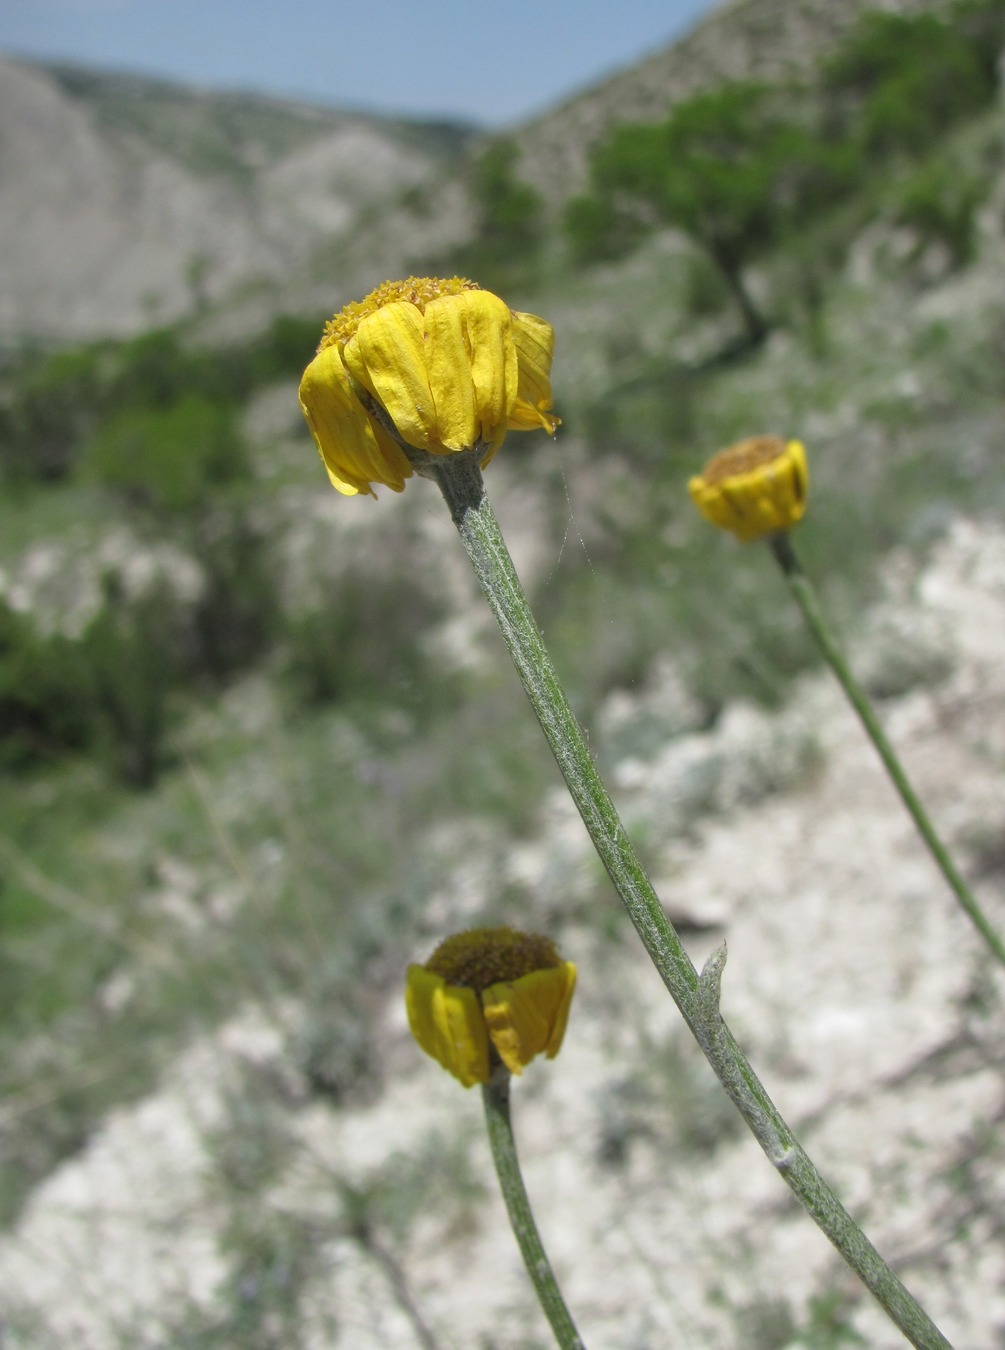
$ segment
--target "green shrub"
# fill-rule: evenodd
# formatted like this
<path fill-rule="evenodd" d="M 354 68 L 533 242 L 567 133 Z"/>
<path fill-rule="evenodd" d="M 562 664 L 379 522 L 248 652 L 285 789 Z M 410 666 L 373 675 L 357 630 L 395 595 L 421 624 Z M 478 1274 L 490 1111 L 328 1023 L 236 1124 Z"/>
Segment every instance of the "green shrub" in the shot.
<path fill-rule="evenodd" d="M 216 682 L 224 681 L 262 657 L 272 646 L 280 624 L 280 599 L 268 536 L 238 505 L 203 515 L 193 526 L 192 550 L 202 565 L 204 575 L 203 586 L 189 618 L 186 669 L 192 677 L 207 677 Z"/>
<path fill-rule="evenodd" d="M 424 703 L 437 685 L 426 668 L 419 638 L 440 618 L 440 609 L 419 587 L 401 578 L 383 581 L 363 572 L 343 575 L 321 607 L 303 614 L 292 623 L 288 636 L 287 677 L 298 698 L 308 706 L 352 700 L 389 699 L 409 707 Z"/>
<path fill-rule="evenodd" d="M 166 760 L 165 742 L 170 725 L 170 698 L 181 674 L 180 649 L 182 618 L 177 601 L 165 586 L 156 587 L 139 599 L 128 600 L 117 580 L 110 577 L 105 581 L 105 602 L 82 636 L 80 648 L 88 673 L 93 709 L 94 734 L 99 753 L 116 777 L 133 788 L 151 788 Z"/>
<path fill-rule="evenodd" d="M 104 486 L 122 495 L 131 503 L 165 513 L 188 512 L 200 505 L 213 488 L 243 476 L 247 469 L 245 449 L 238 434 L 232 409 L 191 393 L 166 410 L 130 409 L 117 413 L 97 432 L 87 452 L 86 469 Z"/>
<path fill-rule="evenodd" d="M 579 266 L 617 260 L 633 250 L 646 232 L 642 223 L 629 213 L 619 209 L 612 200 L 600 196 L 580 195 L 570 199 L 565 208 L 563 219 L 563 228 L 573 262 Z"/>
<path fill-rule="evenodd" d="M 947 248 L 953 267 L 962 267 L 972 260 L 975 244 L 976 212 L 987 192 L 987 183 L 962 172 L 946 158 L 939 157 L 930 161 L 908 179 L 899 189 L 895 212 L 896 220 L 916 231 L 918 238 L 917 255 L 930 243 L 940 243 Z"/>
<path fill-rule="evenodd" d="M 824 67 L 824 83 L 833 101 L 845 135 L 859 142 L 867 154 L 875 158 L 897 153 L 920 153 L 951 126 L 987 105 L 995 93 L 995 74 L 982 59 L 979 47 L 964 31 L 931 14 L 908 16 L 869 11 L 861 15 L 851 34 Z"/>
<path fill-rule="evenodd" d="M 90 672 L 78 645 L 61 635 L 39 636 L 32 621 L 0 600 L 0 762 L 10 767 L 23 767 L 32 762 L 86 746 L 92 735 L 92 687 Z"/>
<path fill-rule="evenodd" d="M 0 411 L 0 475 L 10 481 L 27 480 L 56 481 L 66 476 L 76 461 L 81 447 L 96 425 L 101 413 L 101 351 L 94 345 L 42 357 L 30 352 L 23 355 L 12 377 L 5 406 Z"/>
<path fill-rule="evenodd" d="M 246 385 L 247 389 L 286 378 L 299 377 L 313 356 L 327 315 L 309 317 L 281 315 L 273 319 L 264 332 L 252 340 L 247 349 Z"/>
<path fill-rule="evenodd" d="M 168 410 L 189 395 L 199 395 L 213 403 L 235 402 L 242 396 L 241 373 L 235 369 L 230 349 L 210 350 L 184 344 L 177 330 L 168 328 L 153 330 L 116 346 L 111 353 L 109 373 L 105 390 L 106 409 L 116 411 L 127 408 Z"/>
<path fill-rule="evenodd" d="M 499 139 L 492 142 L 474 162 L 470 180 L 470 192 L 477 218 L 476 230 L 471 242 L 451 254 L 450 265 L 492 289 L 503 290 L 525 283 L 533 276 L 544 235 L 543 199 L 534 188 L 517 177 L 515 170 L 520 151 L 510 139 Z"/>

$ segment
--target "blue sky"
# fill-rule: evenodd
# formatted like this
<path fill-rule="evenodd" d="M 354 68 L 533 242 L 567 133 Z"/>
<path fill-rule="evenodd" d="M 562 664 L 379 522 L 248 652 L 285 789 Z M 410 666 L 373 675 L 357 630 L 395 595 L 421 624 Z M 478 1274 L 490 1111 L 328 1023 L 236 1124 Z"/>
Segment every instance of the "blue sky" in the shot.
<path fill-rule="evenodd" d="M 0 51 L 158 76 L 215 88 L 239 88 L 415 116 L 452 116 L 495 126 L 521 121 L 667 43 L 713 6 L 713 0 L 510 0 L 503 3 L 451 0 L 321 0 L 311 5 L 285 0 L 0 0 Z"/>

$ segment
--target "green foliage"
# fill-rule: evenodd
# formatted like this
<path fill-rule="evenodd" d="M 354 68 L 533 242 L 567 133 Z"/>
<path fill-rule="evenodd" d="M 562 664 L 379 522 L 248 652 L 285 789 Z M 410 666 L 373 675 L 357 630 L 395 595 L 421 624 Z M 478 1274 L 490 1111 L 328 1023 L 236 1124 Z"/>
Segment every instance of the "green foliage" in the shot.
<path fill-rule="evenodd" d="M 477 218 L 475 235 L 469 244 L 456 251 L 451 260 L 458 270 L 492 289 L 502 290 L 525 283 L 533 276 L 544 235 L 543 201 L 535 189 L 519 179 L 515 171 L 520 151 L 513 141 L 502 138 L 491 142 L 475 161 L 470 178 L 470 190 Z"/>
<path fill-rule="evenodd" d="M 98 346 L 89 345 L 46 356 L 33 351 L 25 354 L 9 382 L 9 390 L 0 411 L 0 476 L 10 481 L 35 480 L 45 482 L 57 481 L 68 473 L 84 440 L 90 435 L 102 412 L 102 352 Z"/>
<path fill-rule="evenodd" d="M 696 250 L 684 262 L 684 305 L 688 313 L 700 318 L 720 315 L 732 301 L 732 297 L 720 271 L 706 254 Z"/>
<path fill-rule="evenodd" d="M 737 82 L 699 95 L 680 104 L 663 124 L 623 124 L 594 153 L 591 169 L 598 205 L 591 209 L 598 220 L 617 210 L 617 202 L 633 204 L 645 220 L 681 229 L 711 257 L 739 305 L 751 340 L 760 340 L 767 327 L 743 283 L 742 270 L 746 264 L 799 225 L 809 215 L 837 200 L 854 176 L 855 162 L 849 147 L 828 143 L 803 123 L 785 90 L 765 84 Z"/>
<path fill-rule="evenodd" d="M 975 244 L 976 213 L 987 192 L 987 183 L 963 172 L 947 158 L 939 156 L 930 160 L 898 188 L 894 217 L 917 232 L 918 242 L 915 253 L 920 254 L 928 243 L 940 243 L 947 249 L 952 267 L 961 268 L 973 259 Z"/>
<path fill-rule="evenodd" d="M 867 1345 L 867 1343 L 850 1322 L 850 1316 L 854 1305 L 844 1289 L 810 1298 L 807 1324 L 800 1332 L 799 1341 L 808 1350 L 838 1350 L 842 1347 Z"/>
<path fill-rule="evenodd" d="M 642 222 L 628 211 L 622 210 L 609 197 L 581 195 L 570 199 L 564 210 L 563 226 L 573 262 L 579 266 L 616 260 L 632 251 L 646 231 Z"/>
<path fill-rule="evenodd" d="M 0 402 L 0 476 L 8 481 L 57 482 L 73 471 L 84 452 L 96 442 L 111 461 L 130 459 L 129 443 L 139 441 L 158 462 L 153 473 L 175 481 L 158 483 L 148 495 L 170 510 L 185 509 L 175 501 L 186 496 L 185 475 L 208 473 L 211 482 L 240 474 L 240 452 L 235 449 L 233 424 L 237 411 L 255 389 L 274 380 L 298 377 L 313 355 L 322 320 L 279 316 L 262 332 L 246 342 L 213 350 L 184 344 L 176 329 L 158 329 L 124 342 L 98 342 L 50 355 L 27 349 L 11 363 Z M 168 441 L 177 441 L 190 429 L 198 442 L 217 439 L 215 453 L 200 445 L 201 467 L 177 465 L 177 478 L 162 460 L 169 455 Z M 130 495 L 141 466 L 124 463 L 108 467 L 113 481 Z M 163 426 L 157 425 L 157 414 L 169 418 Z"/>
<path fill-rule="evenodd" d="M 263 656 L 275 641 L 281 622 L 280 600 L 270 542 L 264 530 L 238 505 L 205 514 L 192 525 L 193 550 L 203 568 L 203 583 L 189 619 L 188 674 L 221 683 Z"/>
<path fill-rule="evenodd" d="M 84 466 L 103 485 L 122 495 L 128 502 L 164 513 L 185 513 L 199 506 L 214 488 L 243 476 L 247 469 L 246 454 L 237 432 L 234 414 L 228 406 L 210 402 L 204 395 L 188 394 L 165 410 L 147 407 L 127 408 L 111 417 L 92 440 Z"/>
<path fill-rule="evenodd" d="M 299 376 L 313 357 L 326 316 L 277 315 L 261 334 L 252 339 L 244 351 L 246 372 L 244 379 L 244 392 L 248 393 L 255 388 L 279 380 Z M 237 352 L 231 355 L 236 362 Z"/>
<path fill-rule="evenodd" d="M 974 36 L 930 13 L 913 16 L 866 11 L 839 50 L 824 66 L 824 85 L 834 103 L 835 112 L 844 135 L 857 142 L 870 157 L 881 158 L 893 153 L 918 153 L 962 119 L 986 106 L 995 93 L 995 77 L 981 53 L 974 20 Z"/>
<path fill-rule="evenodd" d="M 85 746 L 91 735 L 91 675 L 76 643 L 60 635 L 46 637 L 38 634 L 32 621 L 0 600 L 0 765 L 19 768 L 36 760 L 52 758 L 55 754 Z"/>
<path fill-rule="evenodd" d="M 287 677 L 300 702 L 308 706 L 349 701 L 391 700 L 410 708 L 423 708 L 437 688 L 422 652 L 421 639 L 442 616 L 441 608 L 417 585 L 403 576 L 384 580 L 362 571 L 343 574 L 318 608 L 306 612 L 291 622 L 288 636 Z"/>
<path fill-rule="evenodd" d="M 108 578 L 105 587 L 105 603 L 82 636 L 81 652 L 88 671 L 91 694 L 93 734 L 100 755 L 116 777 L 131 788 L 146 789 L 152 787 L 165 760 L 165 743 L 170 724 L 170 699 L 179 675 L 179 645 L 181 618 L 176 600 L 165 586 L 157 586 L 138 599 L 129 600 L 116 580 Z"/>
<path fill-rule="evenodd" d="M 853 165 L 837 149 L 822 142 L 796 119 L 783 93 L 770 85 L 737 82 L 681 103 L 666 122 L 653 126 L 622 126 L 596 155 L 593 168 L 596 184 L 603 190 L 626 193 L 649 207 L 659 220 L 682 229 L 719 261 L 734 267 L 771 244 L 809 212 L 837 198 L 848 183 Z"/>
<path fill-rule="evenodd" d="M 114 412 L 127 408 L 167 410 L 184 397 L 195 394 L 216 402 L 228 401 L 238 396 L 241 391 L 232 383 L 225 353 L 212 352 L 183 344 L 177 330 L 165 328 L 153 330 L 109 349 L 108 373 L 103 393 L 103 411 Z"/>
<path fill-rule="evenodd" d="M 957 0 L 950 9 L 948 18 L 954 30 L 966 40 L 982 68 L 992 90 L 999 82 L 998 68 L 1000 55 L 1005 45 L 1005 9 L 1000 0 Z"/>

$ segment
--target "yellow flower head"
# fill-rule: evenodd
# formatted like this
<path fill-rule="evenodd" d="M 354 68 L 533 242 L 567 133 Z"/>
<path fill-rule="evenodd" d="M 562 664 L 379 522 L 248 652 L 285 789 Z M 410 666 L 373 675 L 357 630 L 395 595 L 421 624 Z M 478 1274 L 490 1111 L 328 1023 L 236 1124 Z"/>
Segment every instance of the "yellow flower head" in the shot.
<path fill-rule="evenodd" d="M 508 430 L 554 430 L 559 420 L 551 414 L 550 374 L 554 337 L 552 327 L 534 315 L 511 311 L 500 298 L 465 279 L 411 278 L 382 284 L 362 301 L 349 304 L 326 325 L 317 354 L 302 377 L 300 404 L 334 487 L 345 495 L 372 492 L 376 482 L 400 492 L 414 468 L 400 442 L 417 451 L 441 455 L 474 448 L 485 465 L 500 446 Z"/>
<path fill-rule="evenodd" d="M 576 966 L 560 959 L 550 938 L 503 927 L 462 932 L 444 940 L 424 965 L 410 965 L 406 977 L 406 1007 L 410 1028 L 419 1045 L 466 1086 L 487 1082 L 500 1061 L 515 1075 L 541 1051 L 551 1058 L 558 1053 L 563 1039 L 576 978 Z"/>
<path fill-rule="evenodd" d="M 787 530 L 801 519 L 805 511 L 808 491 L 808 472 L 804 447 L 798 440 L 786 442 L 775 436 L 759 436 L 742 441 L 719 452 L 709 461 L 701 475 L 690 479 L 689 490 L 696 507 L 704 518 L 746 542 L 771 533 Z"/>

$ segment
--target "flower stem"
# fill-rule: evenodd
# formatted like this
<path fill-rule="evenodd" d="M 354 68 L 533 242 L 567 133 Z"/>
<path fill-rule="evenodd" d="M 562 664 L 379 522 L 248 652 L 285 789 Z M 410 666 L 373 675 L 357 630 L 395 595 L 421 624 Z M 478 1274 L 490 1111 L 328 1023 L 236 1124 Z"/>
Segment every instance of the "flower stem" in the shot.
<path fill-rule="evenodd" d="M 513 1134 L 510 1110 L 510 1074 L 505 1068 L 498 1068 L 482 1089 L 487 1128 L 495 1166 L 513 1230 L 525 1264 L 543 1310 L 562 1350 L 586 1350 L 582 1342 L 562 1295 L 543 1246 L 524 1185 Z"/>
<path fill-rule="evenodd" d="M 848 1214 L 790 1131 L 719 1013 L 719 987 L 726 949 L 715 952 L 699 977 L 641 865 L 594 764 L 581 729 L 568 702 L 529 607 L 488 499 L 475 455 L 467 452 L 439 457 L 429 476 L 436 479 L 550 746 L 597 851 L 656 968 L 716 1074 L 766 1154 L 790 1188 L 912 1345 L 921 1350 L 949 1350 L 949 1343 Z"/>
<path fill-rule="evenodd" d="M 897 755 L 878 720 L 866 693 L 853 674 L 823 613 L 814 587 L 804 571 L 787 533 L 778 533 L 770 537 L 771 549 L 782 570 L 815 640 L 863 725 L 918 831 L 958 901 L 998 961 L 1005 966 L 1005 944 L 990 923 L 935 830 L 921 802 L 908 779 Z"/>

